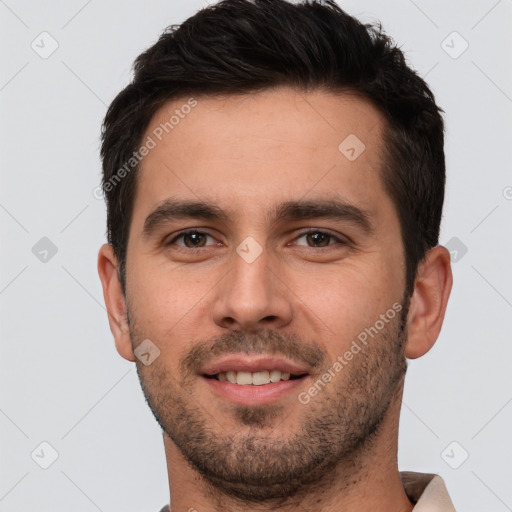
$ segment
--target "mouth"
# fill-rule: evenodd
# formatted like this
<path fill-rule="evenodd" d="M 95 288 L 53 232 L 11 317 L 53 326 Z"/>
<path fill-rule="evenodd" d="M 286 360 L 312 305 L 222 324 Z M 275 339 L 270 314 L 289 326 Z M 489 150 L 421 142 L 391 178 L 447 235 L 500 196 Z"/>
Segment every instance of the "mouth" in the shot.
<path fill-rule="evenodd" d="M 262 405 L 275 402 L 298 391 L 304 386 L 304 382 L 310 375 L 310 368 L 285 358 L 270 356 L 250 354 L 232 354 L 218 360 L 202 368 L 199 373 L 203 381 L 212 393 L 217 397 L 239 405 Z"/>

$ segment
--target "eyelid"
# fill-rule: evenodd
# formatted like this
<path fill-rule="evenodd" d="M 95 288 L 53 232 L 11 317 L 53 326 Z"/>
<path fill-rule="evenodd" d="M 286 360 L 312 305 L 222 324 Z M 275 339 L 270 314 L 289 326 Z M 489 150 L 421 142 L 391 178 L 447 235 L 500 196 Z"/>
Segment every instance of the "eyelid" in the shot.
<path fill-rule="evenodd" d="M 326 229 L 316 228 L 312 227 L 302 231 L 296 236 L 292 239 L 295 241 L 300 238 L 311 233 L 319 233 L 324 234 L 334 239 L 339 243 L 346 245 L 353 244 L 352 240 L 347 236 L 340 233 L 335 233 L 331 231 Z M 322 247 L 312 247 L 306 246 L 309 248 L 315 249 L 324 248 Z M 336 244 L 330 244 L 324 247 L 325 248 L 329 247 Z M 286 245 L 291 245 L 290 243 Z"/>
<path fill-rule="evenodd" d="M 176 245 L 179 247 L 184 247 L 187 249 L 202 249 L 210 245 L 216 245 L 214 244 L 210 244 L 206 246 L 202 247 L 193 248 L 187 247 L 184 245 L 176 244 L 176 240 L 188 234 L 199 234 L 204 236 L 209 237 L 214 240 L 216 240 L 214 236 L 206 231 L 201 230 L 201 228 L 190 228 L 183 230 L 172 235 L 170 240 L 164 242 L 164 246 Z"/>

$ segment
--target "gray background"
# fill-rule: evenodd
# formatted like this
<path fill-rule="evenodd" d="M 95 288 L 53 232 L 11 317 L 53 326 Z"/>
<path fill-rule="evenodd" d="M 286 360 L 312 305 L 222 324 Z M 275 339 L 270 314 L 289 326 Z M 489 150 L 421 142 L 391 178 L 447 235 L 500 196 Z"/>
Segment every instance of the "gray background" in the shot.
<path fill-rule="evenodd" d="M 156 40 L 164 26 L 180 22 L 207 3 L 201 0 L 181 0 L 148 2 L 83 0 L 40 2 L 33 0 L 0 0 L 1 67 L 0 86 L 1 131 L 0 138 L 1 163 L 0 224 L 2 241 L 0 283 L 1 331 L 0 403 L 0 511 L 155 511 L 169 500 L 161 433 L 144 401 L 133 365 L 118 357 L 109 329 L 96 268 L 97 249 L 104 242 L 105 206 L 93 193 L 100 181 L 99 141 L 100 125 L 108 104 L 130 78 L 132 59 Z M 430 84 L 446 114 L 447 195 L 441 240 L 453 250 L 455 282 L 443 330 L 435 349 L 409 366 L 401 422 L 399 459 L 400 469 L 437 472 L 444 476 L 456 507 L 462 511 L 512 511 L 511 375 L 512 351 L 512 239 L 511 235 L 512 177 L 510 161 L 512 97 L 512 0 L 340 1 L 343 8 L 365 21 L 381 20 L 387 32 L 402 46 L 410 62 Z M 53 449 L 59 456 L 47 470 L 40 467 L 53 462 Z"/>

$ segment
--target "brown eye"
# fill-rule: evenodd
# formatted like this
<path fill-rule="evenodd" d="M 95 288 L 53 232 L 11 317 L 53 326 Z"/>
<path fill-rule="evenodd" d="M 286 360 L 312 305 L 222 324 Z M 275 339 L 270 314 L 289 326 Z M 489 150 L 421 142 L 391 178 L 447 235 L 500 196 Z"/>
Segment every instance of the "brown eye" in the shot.
<path fill-rule="evenodd" d="M 311 232 L 306 234 L 306 238 L 308 245 L 315 247 L 324 247 L 329 245 L 330 240 L 332 237 L 331 235 L 321 232 Z"/>
<path fill-rule="evenodd" d="M 189 248 L 202 248 L 215 243 L 214 238 L 206 233 L 201 232 L 197 231 L 186 231 L 179 234 L 170 241 L 167 245 L 175 245 L 180 247 Z"/>
<path fill-rule="evenodd" d="M 344 244 L 343 240 L 336 236 L 328 232 L 317 230 L 310 230 L 305 232 L 296 238 L 294 245 L 305 247 L 314 248 L 322 248 L 338 244 Z"/>
<path fill-rule="evenodd" d="M 206 236 L 200 233 L 188 233 L 183 235 L 183 239 L 184 243 L 185 246 L 193 248 L 196 247 L 202 247 L 205 245 L 206 241 Z"/>

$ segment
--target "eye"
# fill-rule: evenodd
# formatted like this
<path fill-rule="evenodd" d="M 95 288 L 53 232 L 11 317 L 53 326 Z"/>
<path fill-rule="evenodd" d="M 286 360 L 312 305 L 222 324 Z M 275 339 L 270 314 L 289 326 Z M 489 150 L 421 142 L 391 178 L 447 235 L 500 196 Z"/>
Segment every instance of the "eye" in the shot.
<path fill-rule="evenodd" d="M 316 230 L 310 230 L 296 238 L 295 245 L 311 247 L 325 247 L 339 243 L 343 244 L 347 243 L 338 237 L 330 233 L 324 231 Z"/>
<path fill-rule="evenodd" d="M 179 234 L 165 244 L 169 246 L 172 245 L 176 245 L 181 247 L 190 248 L 200 248 L 217 243 L 214 238 L 206 233 L 195 230 L 188 230 L 190 231 L 185 231 Z M 211 243 L 206 243 L 209 241 Z"/>

